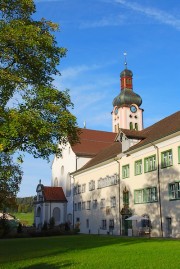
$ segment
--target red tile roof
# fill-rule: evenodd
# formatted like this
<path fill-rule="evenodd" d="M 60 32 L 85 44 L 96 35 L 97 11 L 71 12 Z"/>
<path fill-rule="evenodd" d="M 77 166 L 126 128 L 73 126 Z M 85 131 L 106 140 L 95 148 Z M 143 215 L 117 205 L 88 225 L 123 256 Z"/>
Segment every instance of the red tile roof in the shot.
<path fill-rule="evenodd" d="M 98 164 L 106 161 L 110 159 L 115 158 L 121 151 L 122 153 L 122 146 L 120 142 L 114 142 L 109 146 L 104 149 L 103 149 L 93 158 L 88 162 L 80 169 L 77 171 L 80 171 L 88 168 Z"/>
<path fill-rule="evenodd" d="M 140 132 L 145 138 L 135 145 L 128 150 L 129 151 L 133 150 L 134 149 L 139 148 L 150 143 L 152 143 L 157 140 L 172 134 L 177 132 L 180 131 L 180 111 L 177 112 L 167 117 L 152 125 L 141 131 Z"/>
<path fill-rule="evenodd" d="M 80 143 L 75 144 L 77 145 L 72 146 L 72 148 L 74 152 L 77 156 L 81 156 L 92 157 L 94 156 L 101 150 L 112 144 L 113 140 L 114 141 L 117 134 L 115 133 L 102 131 L 86 129 L 81 129 L 80 138 Z"/>
<path fill-rule="evenodd" d="M 45 202 L 46 201 L 52 201 L 56 202 L 54 201 L 61 202 L 67 202 L 67 199 L 66 198 L 63 190 L 62 187 L 52 187 L 44 186 L 42 188 Z"/>
<path fill-rule="evenodd" d="M 143 138 L 140 142 L 133 146 L 128 150 L 125 152 L 128 152 L 132 150 L 140 148 L 142 146 L 152 143 L 157 140 L 177 132 L 180 131 L 180 111 L 177 112 L 167 117 L 147 128 L 141 131 L 134 131 L 123 129 L 122 130 L 127 136 L 129 138 L 136 138 L 138 139 Z M 94 166 L 107 160 L 111 159 L 115 157 L 122 152 L 121 142 L 114 142 L 109 145 L 105 148 L 100 151 L 99 152 L 95 157 L 88 162 L 80 169 L 77 171 L 81 171 L 83 170 Z"/>

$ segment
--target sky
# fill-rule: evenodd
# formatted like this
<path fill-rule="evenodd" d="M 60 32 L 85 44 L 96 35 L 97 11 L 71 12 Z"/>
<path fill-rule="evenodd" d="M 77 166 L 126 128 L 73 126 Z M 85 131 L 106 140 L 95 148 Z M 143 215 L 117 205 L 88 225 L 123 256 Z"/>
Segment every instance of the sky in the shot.
<path fill-rule="evenodd" d="M 174 113 L 179 110 L 180 98 L 180 5 L 180 0 L 82 0 L 35 0 L 36 8 L 36 12 L 34 18 L 38 20 L 42 17 L 57 23 L 60 25 L 60 31 L 55 34 L 59 46 L 67 48 L 67 54 L 58 67 L 61 73 L 61 77 L 56 77 L 54 83 L 59 90 L 69 89 L 71 98 L 74 105 L 72 112 L 77 118 L 79 127 L 83 127 L 85 121 L 87 129 L 92 129 L 108 131 L 112 131 L 111 117 L 112 105 L 112 100 L 120 93 L 120 73 L 124 68 L 124 52 L 126 52 L 127 67 L 133 72 L 133 90 L 141 96 L 143 101 L 141 106 L 144 110 L 144 127 L 151 125 L 167 116 Z M 48 164 L 45 160 L 34 159 L 30 156 L 26 154 L 23 168 L 24 174 L 18 197 L 32 196 L 36 195 L 36 187 L 40 179 L 45 186 L 51 185 L 51 168 L 53 156 Z"/>

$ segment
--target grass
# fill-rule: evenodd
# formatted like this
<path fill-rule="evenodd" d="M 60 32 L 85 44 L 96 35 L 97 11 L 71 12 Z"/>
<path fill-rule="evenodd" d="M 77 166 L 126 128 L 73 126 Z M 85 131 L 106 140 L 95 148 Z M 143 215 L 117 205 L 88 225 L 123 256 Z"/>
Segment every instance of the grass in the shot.
<path fill-rule="evenodd" d="M 180 240 L 167 239 L 129 238 L 125 238 L 109 236 L 83 235 L 76 235 L 74 236 L 67 236 L 21 239 L 10 239 L 0 240 L 0 269 L 16 268 L 20 269 L 24 268 L 43 269 L 71 268 L 84 269 L 102 269 L 114 269 L 120 268 L 127 269 L 134 269 L 138 268 L 145 269 L 155 269 L 164 268 L 162 269 L 180 268 Z"/>
<path fill-rule="evenodd" d="M 34 221 L 34 212 L 29 212 L 27 213 L 13 213 L 11 214 L 17 218 L 15 219 L 19 219 L 22 224 L 27 225 L 32 225 Z"/>

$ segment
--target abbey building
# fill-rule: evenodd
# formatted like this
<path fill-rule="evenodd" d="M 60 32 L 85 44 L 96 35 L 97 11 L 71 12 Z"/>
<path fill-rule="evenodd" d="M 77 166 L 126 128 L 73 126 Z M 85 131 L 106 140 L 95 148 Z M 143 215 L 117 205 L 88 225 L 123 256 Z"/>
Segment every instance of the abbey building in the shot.
<path fill-rule="evenodd" d="M 49 221 L 50 217 L 54 217 L 56 225 L 67 222 L 73 227 L 79 227 L 81 233 L 126 235 L 133 236 L 165 236 L 180 237 L 180 215 L 179 211 L 180 199 L 180 111 L 179 111 L 144 129 L 143 124 L 142 98 L 133 90 L 133 73 L 125 67 L 120 76 L 120 93 L 113 99 L 112 120 L 112 132 L 82 129 L 80 136 L 80 142 L 74 146 L 68 145 L 63 149 L 61 158 L 54 157 L 52 168 L 52 178 L 51 187 L 43 186 L 40 181 L 37 187 L 37 199 L 35 207 L 35 222 L 37 227 L 41 227 L 45 221 Z"/>

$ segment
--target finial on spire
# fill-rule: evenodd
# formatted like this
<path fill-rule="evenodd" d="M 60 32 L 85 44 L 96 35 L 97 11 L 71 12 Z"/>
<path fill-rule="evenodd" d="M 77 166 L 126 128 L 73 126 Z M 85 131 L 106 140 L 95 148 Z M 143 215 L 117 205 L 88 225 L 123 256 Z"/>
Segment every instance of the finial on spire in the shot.
<path fill-rule="evenodd" d="M 126 58 L 127 54 L 128 53 L 124 52 L 124 57 L 125 63 L 124 61 L 125 67 L 126 70 L 127 68 L 127 63 Z"/>

